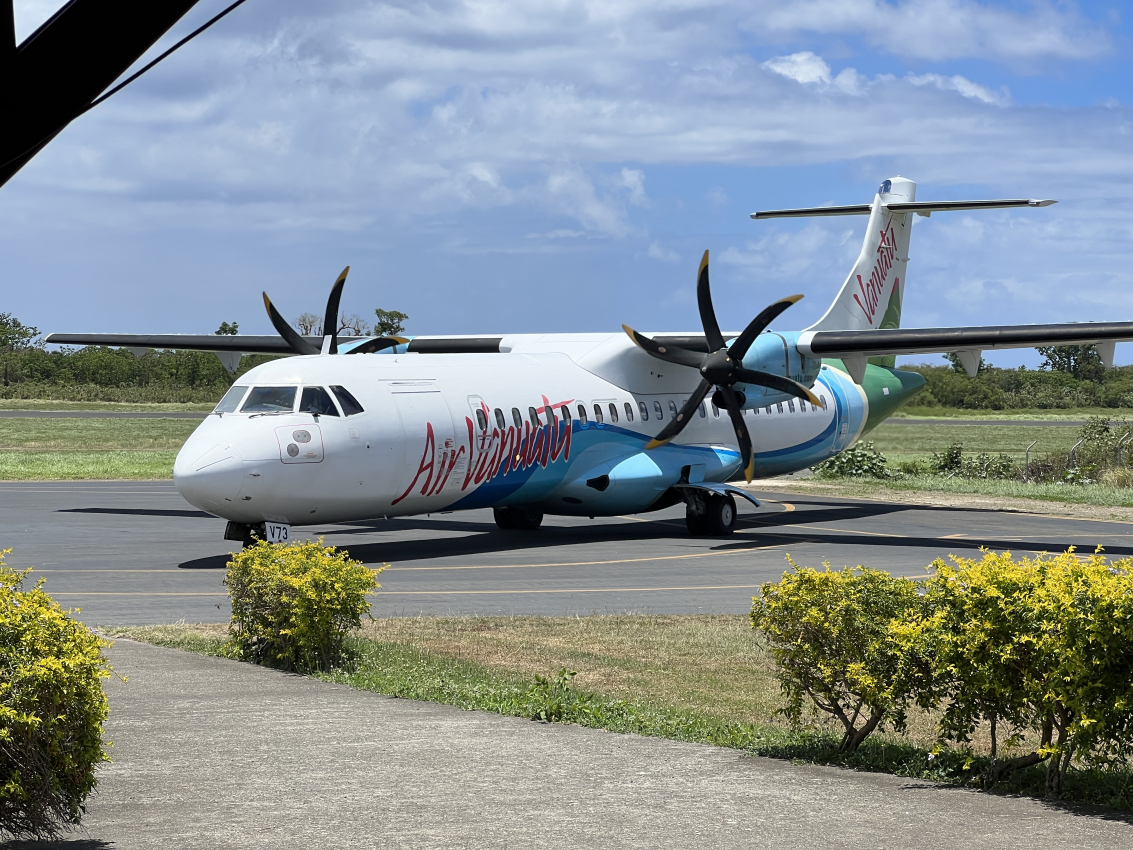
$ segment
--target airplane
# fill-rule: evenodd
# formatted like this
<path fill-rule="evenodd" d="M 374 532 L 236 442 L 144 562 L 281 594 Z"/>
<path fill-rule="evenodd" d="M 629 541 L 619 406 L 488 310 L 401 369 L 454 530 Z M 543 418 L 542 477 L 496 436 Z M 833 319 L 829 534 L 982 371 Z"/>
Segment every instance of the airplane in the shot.
<path fill-rule="evenodd" d="M 1133 322 L 1116 322 L 905 329 L 900 326 L 913 217 L 946 211 L 1046 207 L 1056 201 L 1027 199 L 917 202 L 915 182 L 899 176 L 884 181 L 869 204 L 756 212 L 753 219 L 843 215 L 869 216 L 861 252 L 827 313 L 804 331 L 771 330 L 770 325 L 802 295 L 776 300 L 740 331 L 721 331 L 711 297 L 707 250 L 696 277 L 701 333 L 642 333 L 623 325 L 624 333 L 505 334 L 472 336 L 338 337 L 334 329 L 348 266 L 332 286 L 321 337 L 303 337 L 286 322 L 264 292 L 265 307 L 280 337 L 51 333 L 47 343 L 215 351 L 233 372 L 243 352 L 289 355 L 257 366 L 240 377 L 178 452 L 173 473 L 175 486 L 188 503 L 228 521 L 225 540 L 287 542 L 292 527 L 491 507 L 500 529 L 535 530 L 547 514 L 596 517 L 652 512 L 684 502 L 688 530 L 692 535 L 728 536 L 736 526 L 736 497 L 761 504 L 739 481 L 776 476 L 811 467 L 847 449 L 914 397 L 925 384 L 921 374 L 894 368 L 897 355 L 955 352 L 968 374 L 975 375 L 983 350 L 1070 344 L 1095 345 L 1105 366 L 1112 366 L 1115 342 L 1133 339 Z"/>

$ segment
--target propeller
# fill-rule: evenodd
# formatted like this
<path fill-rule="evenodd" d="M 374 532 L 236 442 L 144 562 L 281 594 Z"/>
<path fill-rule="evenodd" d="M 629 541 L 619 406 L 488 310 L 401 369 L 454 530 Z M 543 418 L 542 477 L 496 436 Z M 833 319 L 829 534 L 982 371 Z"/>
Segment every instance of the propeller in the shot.
<path fill-rule="evenodd" d="M 652 356 L 666 362 L 697 369 L 701 375 L 700 383 L 678 413 L 646 446 L 647 450 L 663 445 L 673 439 L 685 428 L 695 411 L 714 386 L 713 403 L 727 410 L 739 442 L 745 477 L 750 484 L 753 476 L 754 464 L 750 437 L 742 416 L 742 406 L 746 400 L 743 393 L 732 388 L 738 383 L 767 387 L 808 401 L 815 406 L 824 406 L 820 399 L 805 386 L 784 376 L 742 367 L 742 360 L 760 333 L 786 309 L 801 299 L 802 295 L 789 296 L 771 304 L 752 320 L 730 347 L 726 346 L 712 303 L 709 281 L 709 251 L 705 250 L 700 264 L 697 287 L 697 301 L 709 353 L 702 354 L 685 349 L 663 345 L 623 324 L 623 329 L 637 345 Z"/>
<path fill-rule="evenodd" d="M 323 329 L 324 333 L 321 349 L 300 334 L 288 323 L 274 306 L 266 292 L 263 293 L 264 303 L 273 326 L 295 354 L 301 355 L 338 354 L 338 315 L 341 296 L 350 267 L 348 265 L 336 279 L 329 296 L 324 316 Z M 379 337 L 366 342 L 347 353 L 370 353 L 409 342 L 405 337 Z"/>

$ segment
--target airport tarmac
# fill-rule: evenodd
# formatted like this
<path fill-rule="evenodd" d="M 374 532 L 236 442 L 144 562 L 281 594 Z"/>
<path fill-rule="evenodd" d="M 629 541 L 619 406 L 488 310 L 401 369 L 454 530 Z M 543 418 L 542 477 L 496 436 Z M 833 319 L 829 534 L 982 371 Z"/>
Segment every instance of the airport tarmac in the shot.
<path fill-rule="evenodd" d="M 1133 555 L 1133 524 L 976 509 L 936 507 L 775 492 L 757 489 L 763 508 L 742 504 L 738 530 L 729 539 L 691 538 L 685 530 L 682 507 L 635 516 L 596 519 L 548 517 L 538 532 L 499 531 L 489 510 L 313 527 L 305 530 L 373 566 L 388 563 L 372 608 L 375 616 L 416 615 L 650 613 L 744 613 L 761 584 L 778 578 L 787 567 L 787 553 L 801 565 L 864 565 L 918 577 L 934 558 L 973 553 L 981 546 L 1016 551 L 1059 551 L 1071 545 L 1086 553 L 1100 543 L 1111 556 Z M 169 482 L 134 481 L 0 482 L 0 547 L 14 549 L 5 559 L 12 568 L 35 567 L 33 577 L 46 578 L 45 588 L 65 606 L 82 608 L 82 620 L 96 625 L 227 621 L 230 614 L 222 581 L 229 553 L 239 545 L 222 539 L 225 522 L 188 506 Z"/>

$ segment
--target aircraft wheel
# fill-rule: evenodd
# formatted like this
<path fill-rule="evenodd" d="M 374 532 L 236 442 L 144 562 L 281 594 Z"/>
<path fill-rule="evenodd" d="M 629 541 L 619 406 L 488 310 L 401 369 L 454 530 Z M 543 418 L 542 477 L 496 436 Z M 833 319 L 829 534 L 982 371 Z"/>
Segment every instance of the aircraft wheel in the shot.
<path fill-rule="evenodd" d="M 729 535 L 734 531 L 737 513 L 734 498 L 730 495 L 714 495 L 707 500 L 707 510 L 705 518 L 708 534 L 715 536 L 722 536 Z"/>
<path fill-rule="evenodd" d="M 508 530 L 516 528 L 514 514 L 510 508 L 493 508 L 495 522 L 499 529 Z"/>
<path fill-rule="evenodd" d="M 693 512 L 692 508 L 686 508 L 686 525 L 691 536 L 705 536 L 709 533 L 708 530 L 707 518 L 703 515 L 699 515 Z"/>

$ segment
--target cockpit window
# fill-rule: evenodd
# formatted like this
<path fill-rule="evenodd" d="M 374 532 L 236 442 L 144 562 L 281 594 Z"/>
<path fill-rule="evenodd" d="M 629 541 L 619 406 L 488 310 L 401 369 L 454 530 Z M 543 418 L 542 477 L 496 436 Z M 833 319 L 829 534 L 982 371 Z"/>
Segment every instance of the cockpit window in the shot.
<path fill-rule="evenodd" d="M 337 417 L 339 414 L 326 390 L 321 387 L 304 387 L 300 405 L 300 412 Z"/>
<path fill-rule="evenodd" d="M 254 387 L 249 394 L 241 409 L 242 413 L 266 413 L 289 412 L 294 408 L 297 387 L 289 387 Z"/>
<path fill-rule="evenodd" d="M 353 395 L 343 387 L 338 385 L 332 385 L 331 389 L 341 405 L 343 412 L 347 417 L 364 412 L 363 408 Z"/>
<path fill-rule="evenodd" d="M 231 387 L 217 405 L 213 412 L 216 413 L 230 413 L 236 410 L 248 389 L 247 385 L 241 386 L 237 385 Z"/>

